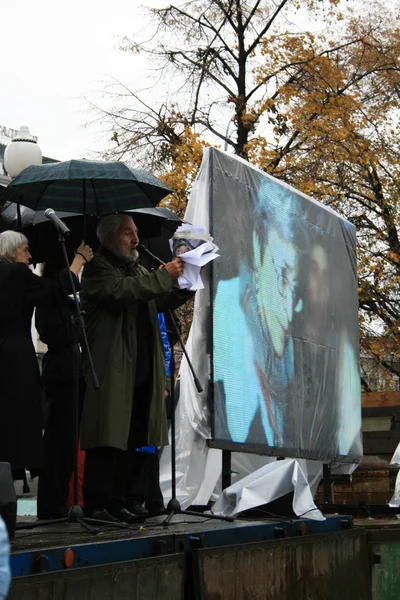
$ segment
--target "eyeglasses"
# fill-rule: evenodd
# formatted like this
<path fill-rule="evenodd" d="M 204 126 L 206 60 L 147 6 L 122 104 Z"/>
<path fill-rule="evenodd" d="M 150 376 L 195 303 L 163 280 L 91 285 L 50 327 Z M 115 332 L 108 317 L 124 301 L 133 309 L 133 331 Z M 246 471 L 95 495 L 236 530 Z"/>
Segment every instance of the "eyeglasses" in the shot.
<path fill-rule="evenodd" d="M 282 298 L 287 297 L 288 291 L 294 296 L 296 290 L 296 286 L 297 282 L 294 276 L 294 269 L 291 269 L 286 263 L 284 266 L 280 267 L 277 266 L 273 257 L 271 253 L 271 260 L 276 274 L 277 280 L 278 292 Z M 291 280 L 292 271 L 293 273 L 293 279 Z"/>
<path fill-rule="evenodd" d="M 290 279 L 290 275 L 293 270 L 293 274 L 295 270 L 293 267 L 292 269 L 286 264 L 282 267 L 277 267 L 272 254 L 271 255 L 271 260 L 276 274 L 278 291 L 283 300 L 288 297 L 288 293 L 290 293 L 293 299 L 296 294 L 297 281 L 294 276 L 292 282 Z M 303 308 L 303 300 L 299 298 L 293 310 L 297 313 L 301 312 Z"/>

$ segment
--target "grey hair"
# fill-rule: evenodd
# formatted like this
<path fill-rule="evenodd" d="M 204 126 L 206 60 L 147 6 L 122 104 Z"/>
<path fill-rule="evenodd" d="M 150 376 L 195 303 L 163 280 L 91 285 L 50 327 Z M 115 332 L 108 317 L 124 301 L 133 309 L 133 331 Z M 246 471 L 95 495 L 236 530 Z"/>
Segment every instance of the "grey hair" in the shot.
<path fill-rule="evenodd" d="M 97 236 L 102 246 L 106 240 L 114 237 L 123 219 L 127 217 L 131 218 L 130 216 L 125 214 L 119 213 L 115 213 L 104 217 L 100 220 L 98 225 L 96 231 Z"/>
<path fill-rule="evenodd" d="M 28 240 L 25 235 L 19 232 L 11 231 L 5 231 L 0 234 L 0 260 L 8 262 L 14 262 L 16 258 L 16 254 L 17 250 L 20 246 L 24 244 L 28 244 Z"/>

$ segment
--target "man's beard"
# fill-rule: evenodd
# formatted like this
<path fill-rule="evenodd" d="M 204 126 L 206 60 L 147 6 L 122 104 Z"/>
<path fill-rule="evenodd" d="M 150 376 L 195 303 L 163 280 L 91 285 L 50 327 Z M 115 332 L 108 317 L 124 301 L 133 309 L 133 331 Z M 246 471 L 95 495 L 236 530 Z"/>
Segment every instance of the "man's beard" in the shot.
<path fill-rule="evenodd" d="M 121 244 L 115 244 L 114 249 L 114 254 L 119 257 L 119 258 L 125 262 L 130 263 L 136 262 L 139 257 L 139 254 L 137 250 L 132 248 L 131 250 L 125 251 L 124 250 Z"/>

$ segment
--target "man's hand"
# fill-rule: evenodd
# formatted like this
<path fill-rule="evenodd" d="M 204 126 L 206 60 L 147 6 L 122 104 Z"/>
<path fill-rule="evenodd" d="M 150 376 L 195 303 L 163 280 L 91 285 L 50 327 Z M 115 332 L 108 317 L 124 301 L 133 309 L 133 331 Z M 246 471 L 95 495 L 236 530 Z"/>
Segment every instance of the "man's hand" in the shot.
<path fill-rule="evenodd" d="M 175 258 L 174 260 L 166 264 L 165 267 L 172 279 L 177 279 L 183 274 L 184 270 L 184 264 L 183 260 L 179 258 Z"/>

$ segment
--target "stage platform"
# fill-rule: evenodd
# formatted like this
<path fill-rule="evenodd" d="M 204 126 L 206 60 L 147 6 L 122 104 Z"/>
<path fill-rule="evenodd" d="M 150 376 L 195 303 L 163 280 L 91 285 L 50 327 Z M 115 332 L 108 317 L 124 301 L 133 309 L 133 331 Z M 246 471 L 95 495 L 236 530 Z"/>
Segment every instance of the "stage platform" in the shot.
<path fill-rule="evenodd" d="M 208 519 L 204 513 L 196 517 L 176 515 L 168 526 L 163 524 L 165 517 L 157 517 L 126 529 L 101 528 L 96 535 L 91 535 L 76 524 L 53 525 L 32 530 L 18 530 L 12 545 L 11 566 L 14 579 L 8 600 L 95 600 L 238 600 L 247 598 L 290 599 L 315 598 L 353 600 L 357 597 L 369 599 L 365 534 L 362 530 L 355 529 L 352 518 L 347 516 L 330 516 L 323 522 L 281 517 L 238 519 L 231 523 Z M 364 596 L 355 596 L 356 591 L 365 589 Z M 319 595 L 307 594 L 313 586 Z"/>
<path fill-rule="evenodd" d="M 211 547 L 231 545 L 325 533 L 350 529 L 353 525 L 351 517 L 341 516 L 330 516 L 323 522 L 285 518 L 267 519 L 238 519 L 232 523 L 208 518 L 202 514 L 198 517 L 175 515 L 169 525 L 163 525 L 164 517 L 155 517 L 140 524 L 118 529 L 112 526 L 97 527 L 98 535 L 93 535 L 85 531 L 79 524 L 68 523 L 17 531 L 12 546 L 11 564 L 13 577 L 27 576 L 37 573 L 64 570 L 64 554 L 67 549 L 72 549 L 75 557 L 73 568 L 77 568 L 149 557 L 178 552 L 189 552 L 193 546 Z"/>

